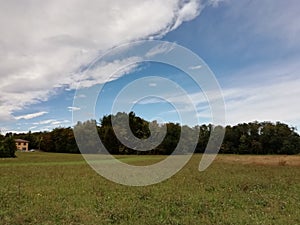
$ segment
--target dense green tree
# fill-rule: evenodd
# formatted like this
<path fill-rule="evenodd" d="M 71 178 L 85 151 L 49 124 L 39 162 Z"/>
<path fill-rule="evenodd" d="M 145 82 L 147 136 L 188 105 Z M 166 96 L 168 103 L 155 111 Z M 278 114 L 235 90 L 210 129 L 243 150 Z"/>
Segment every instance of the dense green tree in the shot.
<path fill-rule="evenodd" d="M 197 146 L 195 152 L 199 153 L 203 153 L 205 151 L 207 143 L 208 143 L 209 138 L 211 131 L 211 127 L 210 125 L 208 126 L 204 124 L 195 128 L 199 130 L 199 137 Z"/>
<path fill-rule="evenodd" d="M 178 123 L 168 123 L 167 126 L 167 133 L 162 143 L 158 146 L 159 152 L 159 154 L 171 154 L 175 149 L 177 145 L 180 138 L 181 131 L 180 126 Z"/>
<path fill-rule="evenodd" d="M 28 141 L 29 141 L 29 149 L 38 149 L 38 139 L 36 135 L 33 135 L 31 131 L 30 130 L 27 134 L 26 133 L 22 139 L 24 139 Z"/>
<path fill-rule="evenodd" d="M 251 152 L 250 140 L 248 139 L 250 139 L 246 134 L 242 134 L 239 140 L 239 153 L 242 154 L 250 154 Z"/>
<path fill-rule="evenodd" d="M 237 154 L 239 151 L 239 147 L 241 134 L 237 126 L 231 127 L 232 126 L 227 126 L 222 148 L 221 151 L 221 153 Z"/>
<path fill-rule="evenodd" d="M 5 136 L 0 133 L 0 141 L 3 141 L 5 137 Z"/>
<path fill-rule="evenodd" d="M 1 140 L 0 147 L 0 158 L 5 157 L 16 157 L 15 152 L 17 150 L 15 142 L 13 137 L 11 137 L 13 136 L 5 138 L 2 142 Z"/>
<path fill-rule="evenodd" d="M 80 153 L 97 153 L 103 151 L 99 145 L 99 141 L 98 130 L 97 124 L 95 120 L 90 120 L 82 123 L 78 122 L 74 128 L 74 132 L 76 137 L 76 142 L 79 148 L 82 152 Z"/>
<path fill-rule="evenodd" d="M 113 128 L 110 126 L 104 125 L 106 126 L 101 126 L 99 134 L 101 140 L 104 146 L 108 152 L 112 154 L 116 154 L 120 153 L 121 154 L 125 154 L 129 153 L 128 149 L 123 146 L 120 142 L 115 135 Z"/>
<path fill-rule="evenodd" d="M 41 139 L 42 139 L 40 143 L 40 149 L 43 151 L 50 152 L 54 152 L 55 150 L 55 146 L 54 139 L 52 139 L 52 132 L 45 132 L 41 133 Z"/>

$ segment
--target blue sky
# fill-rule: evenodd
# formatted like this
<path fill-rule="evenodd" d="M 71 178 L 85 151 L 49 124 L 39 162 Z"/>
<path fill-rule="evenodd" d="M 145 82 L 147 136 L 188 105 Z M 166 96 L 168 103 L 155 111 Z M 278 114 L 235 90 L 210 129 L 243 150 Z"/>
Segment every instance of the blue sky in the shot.
<path fill-rule="evenodd" d="M 280 1 L 274 0 L 251 1 L 243 0 L 197 0 L 185 1 L 181 0 L 165 1 L 92 1 L 88 2 L 78 0 L 75 4 L 71 1 L 36 2 L 32 0 L 29 4 L 16 1 L 1 1 L 0 6 L 0 26 L 1 30 L 0 45 L 0 128 L 2 133 L 11 131 L 18 132 L 49 130 L 59 126 L 72 126 L 72 111 L 77 112 L 82 110 L 73 105 L 74 97 L 80 80 L 86 85 L 107 83 L 97 102 L 94 117 L 98 118 L 111 112 L 111 105 L 121 89 L 135 80 L 143 77 L 158 76 L 174 81 L 190 95 L 194 102 L 198 111 L 197 118 L 201 124 L 211 122 L 209 104 L 203 100 L 203 92 L 182 71 L 171 66 L 158 63 L 145 63 L 132 67 L 127 67 L 124 72 L 107 82 L 110 73 L 130 63 L 130 58 L 126 62 L 118 61 L 99 69 L 97 76 L 84 77 L 79 71 L 110 48 L 133 41 L 150 39 L 174 42 L 189 49 L 201 57 L 214 73 L 220 85 L 224 98 L 226 109 L 226 123 L 231 125 L 243 122 L 257 121 L 281 121 L 300 128 L 300 106 L 299 102 L 300 90 L 300 12 L 300 3 L 295 0 Z M 180 122 L 180 117 L 172 105 L 158 99 L 148 98 L 136 104 L 133 109 L 139 115 L 148 119 L 158 118 L 163 121 Z M 161 88 L 161 93 L 169 91 L 177 102 L 182 97 L 174 90 Z M 76 96 L 87 102 L 87 96 Z M 158 85 L 154 81 L 152 86 Z"/>

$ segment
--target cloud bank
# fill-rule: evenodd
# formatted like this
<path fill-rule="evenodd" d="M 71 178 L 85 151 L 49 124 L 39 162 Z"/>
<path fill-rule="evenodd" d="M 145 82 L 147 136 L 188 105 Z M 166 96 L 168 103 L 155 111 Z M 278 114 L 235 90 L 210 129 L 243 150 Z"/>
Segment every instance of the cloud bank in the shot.
<path fill-rule="evenodd" d="M 102 52 L 121 43 L 147 38 L 160 37 L 180 26 L 183 22 L 191 20 L 198 16 L 203 6 L 200 0 L 167 0 L 163 1 L 157 0 L 134 0 L 126 1 L 94 0 L 86 1 L 82 0 L 50 1 L 27 0 L 27 1 L 8 0 L 0 2 L 0 27 L 1 31 L 0 48 L 0 121 L 13 119 L 12 114 L 31 104 L 46 100 L 54 93 L 57 88 L 68 87 L 74 87 L 79 78 L 76 73 L 82 65 L 86 64 Z M 101 73 L 97 79 L 104 79 L 106 74 Z"/>

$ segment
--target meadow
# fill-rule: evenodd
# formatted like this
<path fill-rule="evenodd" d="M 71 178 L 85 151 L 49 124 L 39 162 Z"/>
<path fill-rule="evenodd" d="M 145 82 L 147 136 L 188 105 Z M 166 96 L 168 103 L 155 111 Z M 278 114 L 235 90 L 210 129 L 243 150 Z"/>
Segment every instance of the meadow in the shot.
<path fill-rule="evenodd" d="M 300 224 L 300 156 L 274 156 L 228 155 L 219 155 L 210 167 L 203 172 L 198 172 L 198 165 L 201 158 L 201 154 L 195 154 L 187 165 L 178 173 L 171 178 L 159 184 L 143 187 L 130 187 L 116 184 L 98 175 L 84 160 L 80 154 L 44 153 L 37 152 L 27 153 L 17 152 L 17 158 L 11 159 L 0 159 L 0 225 L 27 224 L 72 224 L 165 224 L 250 224 Z M 117 156 L 121 160 L 130 164 L 141 165 L 150 164 L 162 160 L 164 156 Z"/>

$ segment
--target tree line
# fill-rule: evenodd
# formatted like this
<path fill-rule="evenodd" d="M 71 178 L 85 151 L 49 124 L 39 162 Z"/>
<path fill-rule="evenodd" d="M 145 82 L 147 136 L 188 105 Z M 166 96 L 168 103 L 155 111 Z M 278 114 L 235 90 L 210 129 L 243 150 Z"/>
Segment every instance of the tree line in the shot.
<path fill-rule="evenodd" d="M 164 127 L 156 121 L 149 122 L 137 116 L 132 112 L 128 113 L 118 113 L 115 115 L 107 115 L 100 119 L 100 121 L 92 120 L 77 123 L 73 128 L 56 128 L 49 132 L 41 132 L 17 134 L 7 133 L 6 136 L 0 136 L 1 143 L 0 148 L 0 155 L 6 148 L 4 143 L 12 143 L 12 138 L 17 138 L 24 139 L 29 141 L 29 148 L 36 149 L 40 149 L 47 152 L 70 153 L 80 153 L 74 134 L 80 134 L 76 136 L 80 146 L 87 149 L 89 153 L 106 152 L 94 141 L 95 133 L 99 137 L 105 148 L 111 154 L 162 154 L 167 155 L 172 153 L 179 144 L 179 153 L 187 153 L 188 147 L 192 147 L 196 153 L 204 153 L 211 133 L 213 129 L 226 129 L 224 140 L 220 148 L 220 153 L 231 154 L 300 154 L 300 138 L 295 128 L 283 123 L 279 122 L 274 123 L 270 122 L 257 122 L 243 123 L 232 126 L 221 127 L 210 124 L 206 125 L 198 125 L 193 127 L 183 126 L 177 123 L 168 122 Z M 117 137 L 114 128 L 125 138 L 128 136 L 128 132 L 122 125 L 126 119 L 129 120 L 130 129 L 134 136 L 142 140 L 149 138 L 151 134 L 149 126 L 155 131 L 159 132 L 166 127 L 166 134 L 161 143 L 154 148 L 148 151 L 138 151 L 138 141 L 136 146 L 130 148 L 123 144 Z M 196 134 L 198 138 L 193 146 L 193 141 Z M 116 121 L 113 129 L 112 121 Z"/>

